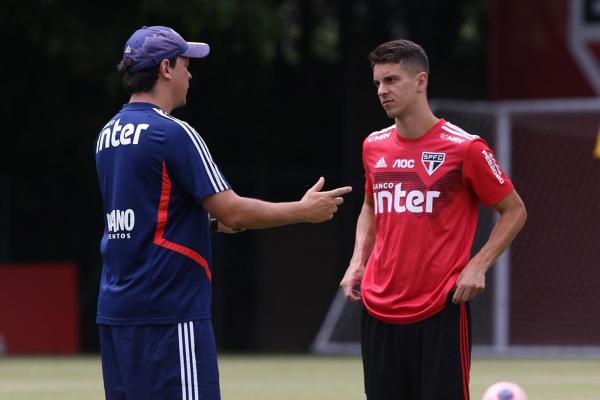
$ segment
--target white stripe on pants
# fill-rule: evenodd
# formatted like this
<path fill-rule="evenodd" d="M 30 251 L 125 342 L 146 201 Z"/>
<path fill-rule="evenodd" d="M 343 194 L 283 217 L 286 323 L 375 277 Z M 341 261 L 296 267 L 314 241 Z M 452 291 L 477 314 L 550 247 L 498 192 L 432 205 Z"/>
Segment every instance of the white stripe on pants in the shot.
<path fill-rule="evenodd" d="M 182 400 L 199 400 L 197 372 L 195 351 L 194 328 L 193 323 L 191 320 L 190 322 L 178 323 L 178 331 L 179 349 L 181 376 L 182 392 Z"/>

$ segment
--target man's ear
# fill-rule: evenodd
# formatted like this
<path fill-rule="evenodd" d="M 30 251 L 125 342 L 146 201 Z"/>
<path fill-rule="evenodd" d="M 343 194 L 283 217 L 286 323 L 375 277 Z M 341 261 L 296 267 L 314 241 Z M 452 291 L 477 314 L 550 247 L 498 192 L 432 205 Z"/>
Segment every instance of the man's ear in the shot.
<path fill-rule="evenodd" d="M 417 76 L 417 91 L 419 92 L 424 91 L 427 89 L 428 81 L 428 74 L 425 72 L 420 72 Z"/>
<path fill-rule="evenodd" d="M 168 79 L 172 78 L 171 77 L 170 73 L 172 68 L 168 59 L 163 59 L 160 64 L 159 67 L 159 74 L 164 77 Z"/>

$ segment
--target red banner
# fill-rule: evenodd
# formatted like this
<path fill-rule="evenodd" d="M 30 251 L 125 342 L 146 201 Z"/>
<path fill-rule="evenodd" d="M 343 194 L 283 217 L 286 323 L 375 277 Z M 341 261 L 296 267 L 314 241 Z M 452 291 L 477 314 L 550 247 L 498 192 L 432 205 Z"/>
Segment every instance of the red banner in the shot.
<path fill-rule="evenodd" d="M 0 266 L 0 351 L 11 354 L 74 353 L 78 352 L 80 347 L 78 307 L 78 289 L 77 269 L 74 264 L 65 263 L 61 264 L 9 265 Z"/>
<path fill-rule="evenodd" d="M 600 7 L 598 2 L 593 0 L 494 0 L 491 11 L 490 82 L 492 100 L 509 99 L 569 97 L 584 97 L 600 95 Z"/>

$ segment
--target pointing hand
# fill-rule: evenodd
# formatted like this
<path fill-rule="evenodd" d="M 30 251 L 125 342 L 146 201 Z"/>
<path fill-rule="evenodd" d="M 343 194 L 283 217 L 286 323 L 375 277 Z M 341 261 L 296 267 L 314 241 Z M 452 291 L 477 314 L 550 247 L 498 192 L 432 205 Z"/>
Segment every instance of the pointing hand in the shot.
<path fill-rule="evenodd" d="M 352 187 L 348 186 L 338 188 L 328 191 L 320 191 L 324 187 L 325 179 L 320 177 L 316 184 L 308 190 L 301 200 L 301 203 L 306 207 L 306 222 L 315 223 L 323 222 L 332 219 L 334 214 L 338 211 L 338 207 L 342 204 L 344 200 L 341 196 L 352 191 Z"/>

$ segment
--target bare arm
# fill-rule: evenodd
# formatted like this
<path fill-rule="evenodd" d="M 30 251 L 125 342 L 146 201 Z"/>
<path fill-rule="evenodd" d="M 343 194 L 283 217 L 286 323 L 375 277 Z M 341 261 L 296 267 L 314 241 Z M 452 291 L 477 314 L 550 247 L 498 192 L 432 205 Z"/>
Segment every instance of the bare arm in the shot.
<path fill-rule="evenodd" d="M 362 208 L 357 223 L 354 249 L 352 258 L 344 276 L 340 283 L 342 289 L 347 300 L 354 301 L 360 300 L 360 292 L 356 291 L 355 287 L 361 283 L 364 273 L 365 266 L 373 249 L 375 241 L 374 214 L 372 201 L 370 197 L 365 196 Z"/>
<path fill-rule="evenodd" d="M 455 292 L 453 298 L 453 303 L 463 303 L 471 300 L 479 294 L 485 289 L 485 274 L 496 260 L 512 242 L 524 225 L 527 218 L 525 207 L 520 197 L 514 189 L 510 194 L 493 206 L 500 215 L 492 231 L 488 240 L 476 255 L 470 260 L 457 279 Z"/>
<path fill-rule="evenodd" d="M 301 200 L 293 202 L 285 202 L 275 203 L 239 196 L 232 190 L 228 190 L 206 197 L 201 204 L 206 210 L 223 224 L 234 229 L 254 229 L 274 227 L 304 222 L 316 223 L 330 220 L 343 202 L 343 198 L 341 196 L 351 191 L 351 187 L 344 187 L 326 191 L 321 191 L 325 179 L 321 178 L 314 186 L 308 190 Z"/>

